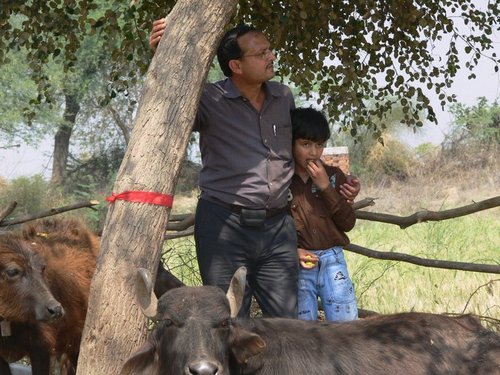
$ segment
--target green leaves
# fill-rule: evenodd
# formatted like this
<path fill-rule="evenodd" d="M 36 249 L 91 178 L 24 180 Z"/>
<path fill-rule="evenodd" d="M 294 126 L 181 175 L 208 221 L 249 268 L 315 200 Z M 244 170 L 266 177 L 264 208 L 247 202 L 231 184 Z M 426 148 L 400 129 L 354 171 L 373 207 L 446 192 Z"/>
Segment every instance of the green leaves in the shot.
<path fill-rule="evenodd" d="M 375 2 L 363 0 L 343 1 L 315 1 L 311 0 L 276 2 L 271 5 L 260 1 L 241 1 L 237 20 L 251 23 L 267 32 L 274 46 L 287 52 L 280 59 L 280 71 L 288 74 L 291 81 L 307 95 L 313 89 L 318 91 L 319 101 L 328 110 L 330 117 L 344 127 L 355 129 L 362 118 L 367 125 L 377 127 L 373 120 L 381 118 L 396 105 L 401 105 L 406 113 L 402 123 L 409 126 L 420 127 L 423 123 L 418 113 L 426 113 L 429 121 L 436 121 L 435 114 L 425 91 L 421 87 L 436 91 L 443 105 L 455 99 L 446 93 L 461 66 L 458 47 L 465 40 L 466 52 L 473 55 L 469 68 L 474 69 L 480 58 L 492 58 L 498 63 L 496 56 L 485 54 L 493 45 L 489 36 L 492 28 L 499 29 L 498 5 L 482 11 L 475 8 L 473 1 L 415 2 L 407 0 L 388 2 Z M 453 6 L 462 19 L 468 20 L 472 35 L 458 35 L 449 11 Z M 437 58 L 432 46 L 443 40 L 450 40 L 447 55 L 441 60 Z M 286 25 L 276 21 L 282 14 L 287 14 Z M 380 102 L 378 106 L 366 107 L 366 103 L 374 100 Z M 474 79 L 474 72 L 468 76 Z M 303 13 L 306 9 L 307 18 Z"/>
<path fill-rule="evenodd" d="M 347 128 L 355 129 L 360 122 L 375 126 L 374 119 L 380 119 L 397 104 L 407 109 L 403 123 L 409 126 L 420 126 L 415 114 L 420 111 L 427 113 L 427 120 L 436 121 L 424 90 L 416 91 L 417 86 L 435 91 L 443 106 L 454 99 L 445 92 L 463 65 L 459 58 L 461 50 L 467 55 L 467 67 L 470 80 L 475 77 L 474 70 L 481 59 L 492 59 L 497 73 L 500 62 L 494 52 L 492 35 L 499 30 L 500 4 L 494 1 L 479 9 L 474 0 L 415 1 L 329 0 L 240 0 L 237 15 L 233 23 L 244 22 L 250 23 L 267 33 L 274 47 L 281 50 L 278 70 L 306 95 L 317 89 L 318 100 L 328 111 L 331 118 Z M 166 15 L 175 4 L 175 0 L 168 0 L 160 4 L 154 1 L 53 0 L 44 2 L 28 2 L 16 1 L 4 2 L 0 20 L 0 62 L 6 62 L 10 51 L 24 47 L 28 49 L 30 59 L 40 67 L 33 66 L 34 79 L 42 80 L 44 64 L 53 59 L 59 61 L 67 72 L 75 69 L 85 39 L 93 35 L 98 38 L 103 54 L 97 58 L 110 59 L 114 68 L 110 75 L 121 79 L 110 79 L 110 92 L 124 92 L 138 81 L 135 71 L 146 72 L 151 56 L 148 44 L 148 36 L 153 20 Z M 440 57 L 435 54 L 434 45 L 445 41 L 449 42 L 446 54 Z M 461 19 L 467 26 L 467 34 L 460 35 L 454 21 Z M 380 106 L 366 106 L 368 101 L 380 101 Z"/>
<path fill-rule="evenodd" d="M 500 141 L 500 105 L 496 102 L 489 104 L 486 99 L 483 97 L 479 98 L 476 105 L 468 106 L 458 103 L 454 104 L 451 108 L 454 120 L 451 125 L 452 129 L 448 142 L 450 147 L 457 147 L 458 145 L 469 146 L 475 146 L 479 150 L 486 147 L 497 148 Z"/>

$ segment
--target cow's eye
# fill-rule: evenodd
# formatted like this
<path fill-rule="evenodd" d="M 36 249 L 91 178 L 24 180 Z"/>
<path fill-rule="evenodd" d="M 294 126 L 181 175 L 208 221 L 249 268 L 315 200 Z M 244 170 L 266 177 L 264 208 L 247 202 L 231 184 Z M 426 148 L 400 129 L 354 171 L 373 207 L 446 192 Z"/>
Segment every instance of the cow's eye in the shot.
<path fill-rule="evenodd" d="M 10 277 L 11 279 L 16 277 L 22 272 L 19 269 L 15 268 L 9 268 L 11 269 L 7 269 L 5 272 L 9 279 Z"/>
<path fill-rule="evenodd" d="M 220 325 L 221 327 L 226 328 L 230 326 L 230 319 L 226 319 L 222 321 Z"/>
<path fill-rule="evenodd" d="M 166 319 L 163 321 L 165 326 L 167 326 L 167 327 L 172 325 L 173 323 L 174 322 L 170 319 Z"/>

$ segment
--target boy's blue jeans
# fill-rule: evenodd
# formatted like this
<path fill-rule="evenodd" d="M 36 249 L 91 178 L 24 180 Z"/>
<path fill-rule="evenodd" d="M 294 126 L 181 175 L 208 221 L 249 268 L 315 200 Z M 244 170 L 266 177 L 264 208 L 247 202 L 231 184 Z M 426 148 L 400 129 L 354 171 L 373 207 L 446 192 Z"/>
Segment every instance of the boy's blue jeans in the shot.
<path fill-rule="evenodd" d="M 318 256 L 320 260 L 315 268 L 308 270 L 300 267 L 299 276 L 298 309 L 298 318 L 302 320 L 317 320 L 318 316 L 318 304 L 317 300 L 319 295 L 321 300 L 326 320 L 333 321 L 346 321 L 358 319 L 358 311 L 353 284 L 349 276 L 342 247 L 337 246 L 324 250 L 310 251 Z"/>

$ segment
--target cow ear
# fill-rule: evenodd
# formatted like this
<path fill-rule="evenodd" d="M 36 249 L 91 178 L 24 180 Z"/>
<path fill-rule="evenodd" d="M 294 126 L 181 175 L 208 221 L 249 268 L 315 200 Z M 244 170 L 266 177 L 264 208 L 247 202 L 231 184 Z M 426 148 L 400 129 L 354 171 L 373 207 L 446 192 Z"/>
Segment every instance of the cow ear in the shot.
<path fill-rule="evenodd" d="M 236 317 L 241 307 L 245 290 L 246 278 L 247 271 L 245 267 L 239 267 L 236 271 L 231 280 L 229 288 L 226 294 L 228 300 L 230 305 L 231 315 L 232 319 Z"/>
<path fill-rule="evenodd" d="M 266 348 L 266 344 L 264 340 L 257 334 L 248 331 L 242 328 L 236 324 L 234 324 L 231 331 L 230 346 L 232 352 L 236 359 L 238 363 L 243 364 L 247 362 L 250 358 L 263 352 Z"/>
<path fill-rule="evenodd" d="M 149 340 L 141 347 L 126 361 L 121 370 L 120 375 L 134 375 L 153 374 L 157 372 L 158 362 L 158 357 L 156 351 L 155 345 Z"/>
<path fill-rule="evenodd" d="M 151 275 L 149 271 L 143 268 L 139 268 L 136 275 L 135 286 L 136 299 L 141 309 L 146 316 L 150 318 L 154 318 L 157 313 L 157 305 L 158 301 L 154 293 L 153 288 L 153 284 Z"/>

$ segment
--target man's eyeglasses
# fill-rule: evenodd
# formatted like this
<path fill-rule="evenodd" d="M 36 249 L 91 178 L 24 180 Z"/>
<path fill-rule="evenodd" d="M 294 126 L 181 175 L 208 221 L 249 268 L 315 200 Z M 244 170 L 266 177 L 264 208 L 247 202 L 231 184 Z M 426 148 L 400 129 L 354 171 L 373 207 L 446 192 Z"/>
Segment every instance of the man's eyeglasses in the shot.
<path fill-rule="evenodd" d="M 248 57 L 257 57 L 263 60 L 267 60 L 268 59 L 272 56 L 275 56 L 275 51 L 276 50 L 267 48 L 267 49 L 264 50 L 258 53 L 254 54 L 245 55 L 241 56 L 241 58 Z"/>

